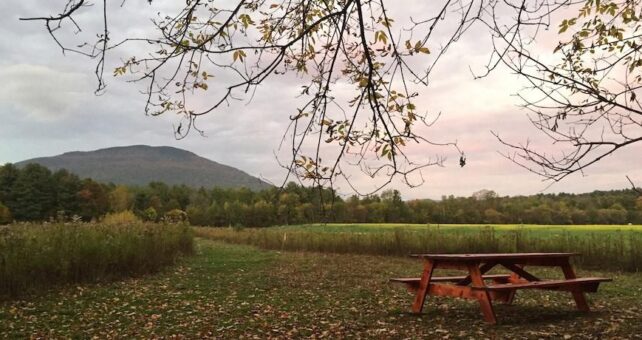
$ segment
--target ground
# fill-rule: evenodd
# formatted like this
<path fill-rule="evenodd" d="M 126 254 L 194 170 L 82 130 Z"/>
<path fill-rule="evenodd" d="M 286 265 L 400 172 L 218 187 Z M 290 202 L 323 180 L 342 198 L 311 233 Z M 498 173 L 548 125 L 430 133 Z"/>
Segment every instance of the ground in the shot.
<path fill-rule="evenodd" d="M 342 337 L 381 338 L 603 338 L 642 338 L 642 274 L 601 273 L 580 271 L 580 275 L 613 277 L 615 282 L 603 284 L 598 293 L 589 295 L 593 311 L 587 314 L 575 311 L 571 297 L 564 293 L 520 292 L 513 306 L 496 306 L 499 324 L 494 326 L 484 323 L 475 302 L 431 297 L 424 314 L 419 316 L 408 313 L 412 298 L 403 287 L 388 284 L 388 277 L 416 276 L 422 267 L 416 260 L 393 257 L 264 251 L 247 246 L 232 245 L 199 239 L 195 256 L 181 260 L 177 266 L 157 274 L 118 282 L 83 284 L 56 288 L 0 303 L 0 338 L 42 337 L 103 338 L 139 338 L 162 337 L 193 338 L 291 338 L 296 337 L 333 338 Z"/>

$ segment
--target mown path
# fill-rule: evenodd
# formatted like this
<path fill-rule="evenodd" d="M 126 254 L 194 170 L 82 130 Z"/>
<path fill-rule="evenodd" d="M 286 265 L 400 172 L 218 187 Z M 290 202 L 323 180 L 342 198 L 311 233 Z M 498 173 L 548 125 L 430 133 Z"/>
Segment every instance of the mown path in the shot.
<path fill-rule="evenodd" d="M 302 337 L 429 338 L 642 338 L 642 274 L 615 275 L 611 273 L 590 273 L 614 277 L 617 281 L 602 286 L 598 294 L 590 296 L 595 312 L 584 314 L 574 311 L 572 300 L 564 293 L 525 292 L 518 296 L 515 306 L 498 306 L 497 313 L 501 325 L 489 326 L 482 321 L 477 305 L 471 302 L 437 298 L 429 301 L 425 316 L 418 316 L 406 313 L 411 298 L 403 288 L 388 285 L 388 277 L 414 275 L 420 268 L 418 263 L 407 259 L 368 256 L 270 252 L 244 246 L 230 245 L 198 239 L 198 253 L 170 270 L 155 275 L 113 283 L 80 285 L 60 288 L 12 301 L 0 302 L 0 338 L 46 337 L 103 338 L 115 337 L 124 338 L 176 337 L 181 338 L 298 338 Z"/>

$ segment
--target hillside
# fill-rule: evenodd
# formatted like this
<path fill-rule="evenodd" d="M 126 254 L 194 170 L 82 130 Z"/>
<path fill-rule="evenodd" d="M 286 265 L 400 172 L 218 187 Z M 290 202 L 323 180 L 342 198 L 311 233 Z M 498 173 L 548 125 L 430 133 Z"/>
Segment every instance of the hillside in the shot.
<path fill-rule="evenodd" d="M 152 181 L 160 181 L 169 185 L 178 184 L 183 184 L 193 187 L 244 187 L 254 190 L 266 189 L 271 185 L 238 169 L 212 161 L 185 150 L 165 146 L 157 147 L 141 145 L 133 146 L 115 147 L 86 152 L 69 152 L 58 156 L 37 158 L 26 160 L 16 164 L 20 166 L 30 163 L 37 163 L 55 171 L 63 168 L 82 177 L 89 177 L 97 181 L 131 185 L 144 185 Z"/>

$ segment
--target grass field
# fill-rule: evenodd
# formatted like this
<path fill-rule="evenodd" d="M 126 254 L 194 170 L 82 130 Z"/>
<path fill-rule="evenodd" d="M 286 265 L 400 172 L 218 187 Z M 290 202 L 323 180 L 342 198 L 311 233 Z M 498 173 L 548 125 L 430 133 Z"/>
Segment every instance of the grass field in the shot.
<path fill-rule="evenodd" d="M 455 253 L 526 252 L 575 252 L 583 255 L 575 259 L 575 264 L 587 269 L 604 269 L 636 272 L 642 270 L 642 226 L 610 226 L 605 225 L 575 226 L 499 225 L 417 225 L 395 224 L 330 224 L 318 225 L 288 226 L 256 229 L 210 228 L 194 228 L 198 236 L 230 243 L 253 245 L 265 249 L 299 251 L 311 251 L 329 253 L 345 253 L 402 256 L 412 253 Z"/>
<path fill-rule="evenodd" d="M 599 233 L 604 232 L 610 233 L 620 231 L 630 231 L 642 233 L 642 225 L 543 225 L 521 224 L 398 224 L 394 223 L 382 224 L 344 224 L 332 223 L 330 224 L 317 224 L 286 226 L 276 227 L 285 230 L 298 230 L 302 229 L 320 232 L 389 232 L 401 229 L 401 230 L 420 231 L 428 229 L 440 229 L 445 231 L 468 232 L 477 232 L 488 229 L 492 229 L 497 232 L 508 231 L 524 231 L 533 233 L 552 234 L 569 232 L 574 233 L 591 233 L 595 232 Z"/>
<path fill-rule="evenodd" d="M 329 254 L 268 251 L 242 245 L 232 245 L 199 239 L 195 256 L 181 259 L 178 266 L 167 269 L 158 274 L 119 282 L 74 285 L 48 290 L 16 300 L 0 302 L 0 337 L 13 338 L 111 338 L 151 338 L 156 337 L 215 338 L 295 338 L 299 337 L 334 338 L 356 337 L 369 338 L 534 338 L 629 338 L 642 333 L 642 308 L 639 303 L 642 298 L 642 274 L 605 273 L 580 271 L 580 275 L 604 275 L 616 279 L 613 283 L 604 284 L 598 293 L 589 295 L 594 311 L 587 314 L 576 312 L 569 294 L 549 292 L 520 292 L 513 306 L 497 306 L 499 325 L 489 326 L 483 322 L 477 304 L 465 300 L 435 299 L 428 301 L 425 315 L 418 316 L 407 313 L 411 297 L 403 288 L 386 283 L 389 277 L 416 275 L 421 268 L 419 263 L 408 258 L 341 254 Z"/>

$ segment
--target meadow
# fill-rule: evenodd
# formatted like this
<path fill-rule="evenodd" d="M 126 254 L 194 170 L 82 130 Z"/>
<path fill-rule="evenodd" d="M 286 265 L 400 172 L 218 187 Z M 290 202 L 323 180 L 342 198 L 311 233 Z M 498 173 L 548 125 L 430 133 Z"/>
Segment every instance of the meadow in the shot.
<path fill-rule="evenodd" d="M 575 264 L 583 268 L 637 272 L 642 269 L 642 226 L 622 225 L 574 225 L 570 226 L 516 225 L 435 225 L 403 224 L 319 224 L 315 225 L 291 226 L 255 229 L 231 228 L 195 228 L 196 234 L 201 237 L 232 243 L 253 245 L 265 249 L 278 250 L 401 256 L 417 253 L 533 252 L 575 252 L 583 255 L 575 258 Z"/>
<path fill-rule="evenodd" d="M 403 287 L 388 283 L 389 277 L 415 276 L 421 269 L 421 262 L 404 257 L 263 250 L 248 245 L 235 245 L 202 239 L 196 239 L 196 255 L 180 258 L 176 266 L 167 267 L 156 274 L 109 282 L 75 284 L 0 303 L 0 338 L 213 338 L 220 339 L 261 338 L 326 338 L 505 339 L 580 339 L 631 338 L 642 333 L 641 273 L 620 273 L 580 270 L 579 275 L 611 276 L 615 281 L 601 285 L 598 293 L 588 295 L 593 312 L 585 313 L 576 311 L 572 300 L 566 292 L 519 291 L 514 306 L 496 306 L 499 324 L 492 326 L 483 322 L 477 302 L 445 298 L 429 298 L 423 315 L 408 313 L 412 297 Z M 534 271 L 536 275 L 547 276 L 548 272 Z"/>
<path fill-rule="evenodd" d="M 639 226 L 570 226 L 348 225 L 344 224 L 291 226 L 255 229 L 229 228 L 191 228 L 184 225 L 143 224 L 117 221 L 113 224 L 59 224 L 10 226 L 0 230 L 1 280 L 5 295 L 0 301 L 0 338 L 304 338 L 521 338 L 629 338 L 642 333 L 642 311 L 639 302 L 642 297 L 642 275 L 635 263 L 639 261 L 642 232 Z M 582 251 L 577 263 L 579 276 L 611 277 L 615 281 L 601 285 L 599 292 L 588 296 L 593 310 L 589 314 L 576 311 L 571 297 L 566 292 L 520 291 L 513 306 L 496 305 L 499 325 L 491 326 L 483 321 L 475 301 L 430 297 L 423 315 L 409 313 L 412 296 L 402 287 L 389 283 L 388 278 L 416 276 L 421 271 L 421 262 L 406 256 L 409 252 L 446 252 L 531 251 Z M 532 269 L 539 277 L 552 277 L 560 274 L 549 269 Z M 448 275 L 459 273 L 446 270 L 439 274 Z"/>
<path fill-rule="evenodd" d="M 64 224 L 23 224 L 0 227 L 0 296 L 14 296 L 33 289 L 48 287 L 55 284 L 114 279 L 129 276 L 156 272 L 165 266 L 173 264 L 178 256 L 193 253 L 193 236 L 190 228 L 182 225 L 165 225 L 134 222 L 113 224 L 109 223 L 97 224 L 92 223 Z"/>

